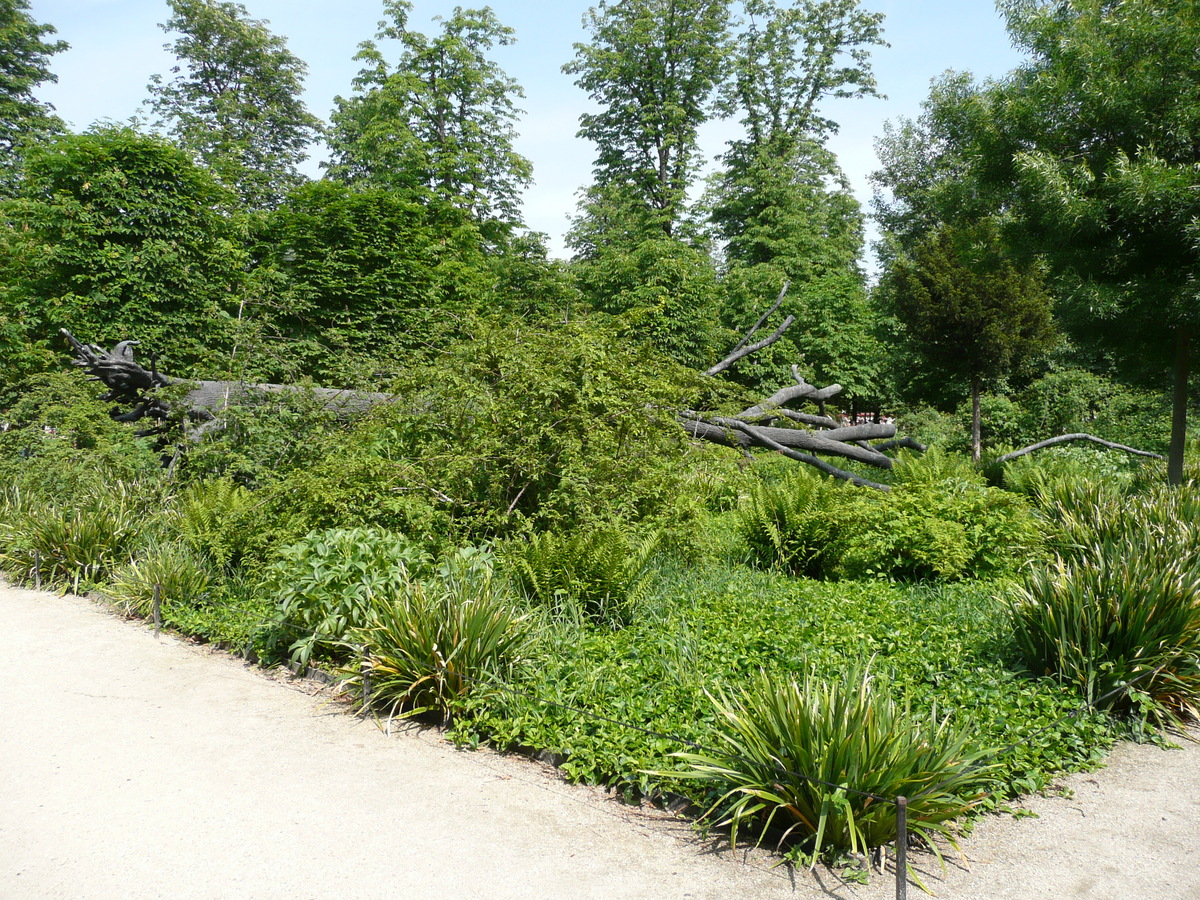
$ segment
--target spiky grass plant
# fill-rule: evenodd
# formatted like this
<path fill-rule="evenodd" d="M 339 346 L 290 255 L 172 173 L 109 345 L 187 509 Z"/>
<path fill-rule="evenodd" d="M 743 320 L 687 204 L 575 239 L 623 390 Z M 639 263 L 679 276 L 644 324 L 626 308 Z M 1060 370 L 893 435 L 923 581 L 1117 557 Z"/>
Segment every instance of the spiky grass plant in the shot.
<path fill-rule="evenodd" d="M 652 560 L 661 543 L 661 533 L 654 532 L 640 539 L 633 538 L 618 524 L 586 528 L 565 533 L 545 532 L 512 542 L 503 553 L 504 562 L 515 584 L 534 602 L 568 618 L 574 610 L 580 619 L 613 626 L 627 624 L 632 612 L 646 593 Z"/>
<path fill-rule="evenodd" d="M 124 487 L 119 486 L 78 507 L 30 506 L 13 513 L 5 529 L 4 547 L 0 557 L 0 566 L 20 581 L 32 581 L 36 575 L 44 584 L 65 587 L 78 592 L 82 584 L 98 582 L 106 578 L 116 566 L 129 559 L 147 527 L 146 519 Z"/>
<path fill-rule="evenodd" d="M 156 584 L 161 603 L 192 610 L 205 602 L 213 579 L 202 558 L 191 548 L 179 542 L 153 542 L 137 554 L 135 558 L 115 572 L 109 591 L 114 599 L 128 614 L 145 617 L 151 614 Z"/>
<path fill-rule="evenodd" d="M 908 833 L 924 840 L 936 853 L 935 836 L 954 844 L 952 821 L 973 809 L 984 797 L 989 767 L 980 763 L 986 752 L 973 746 L 968 731 L 914 713 L 877 688 L 868 668 L 851 667 L 836 677 L 812 672 L 799 681 L 761 673 L 740 697 L 712 697 L 718 717 L 717 753 L 691 752 L 676 754 L 692 767 L 683 776 L 708 782 L 719 795 L 705 815 L 719 827 L 729 827 L 733 844 L 746 829 L 753 829 L 759 842 L 775 828 L 779 846 L 790 848 L 790 856 L 814 860 L 824 852 L 862 853 L 896 840 L 896 796 L 908 797 Z"/>
<path fill-rule="evenodd" d="M 1159 725 L 1197 718 L 1200 705 L 1200 573 L 1187 553 L 1181 553 L 1177 535 L 1149 530 L 1137 535 L 1109 536 L 1076 558 L 1028 575 L 1011 606 L 1016 644 L 1028 669 L 1036 675 L 1050 675 L 1074 686 L 1086 702 Z"/>
<path fill-rule="evenodd" d="M 391 715 L 408 717 L 433 712 L 449 718 L 469 692 L 491 679 L 502 676 L 517 661 L 531 639 L 523 619 L 514 612 L 510 599 L 500 591 L 489 556 L 468 548 L 442 566 L 437 577 L 421 581 L 409 579 L 402 590 L 388 597 L 372 597 L 366 626 L 351 632 L 350 640 L 367 648 L 367 672 L 373 705 Z M 348 684 L 361 691 L 363 671 L 353 666 L 347 668 Z"/>

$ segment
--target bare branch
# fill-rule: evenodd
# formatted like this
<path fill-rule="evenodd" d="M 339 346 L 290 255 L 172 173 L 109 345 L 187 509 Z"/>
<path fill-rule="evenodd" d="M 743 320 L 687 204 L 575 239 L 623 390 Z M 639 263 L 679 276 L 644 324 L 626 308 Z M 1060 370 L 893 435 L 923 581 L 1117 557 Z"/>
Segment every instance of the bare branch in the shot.
<path fill-rule="evenodd" d="M 794 322 L 795 318 L 789 315 L 771 336 L 752 345 L 743 347 L 732 352 L 724 359 L 706 371 L 705 375 L 712 376 L 726 370 L 735 362 L 776 342 L 782 335 Z"/>
<path fill-rule="evenodd" d="M 997 464 L 1006 462 L 1047 447 L 1064 443 L 1080 441 L 1088 441 L 1110 449 L 1119 450 L 1133 455 L 1160 460 L 1166 459 L 1162 455 L 1107 441 L 1086 433 L 1071 433 L 1048 439 L 1004 455 L 995 460 Z"/>
<path fill-rule="evenodd" d="M 763 430 L 731 418 L 730 425 L 746 434 L 753 441 L 786 457 L 812 466 L 821 471 L 843 480 L 849 481 L 859 486 L 870 487 L 884 491 L 890 491 L 889 486 L 874 482 L 838 468 L 816 457 L 795 451 L 776 442 L 762 434 Z"/>
<path fill-rule="evenodd" d="M 774 303 L 757 321 L 744 335 L 740 342 L 730 352 L 730 356 L 736 353 L 751 340 L 753 336 L 769 317 L 772 314 L 777 310 L 782 303 L 786 295 L 791 282 L 786 280 Z"/>

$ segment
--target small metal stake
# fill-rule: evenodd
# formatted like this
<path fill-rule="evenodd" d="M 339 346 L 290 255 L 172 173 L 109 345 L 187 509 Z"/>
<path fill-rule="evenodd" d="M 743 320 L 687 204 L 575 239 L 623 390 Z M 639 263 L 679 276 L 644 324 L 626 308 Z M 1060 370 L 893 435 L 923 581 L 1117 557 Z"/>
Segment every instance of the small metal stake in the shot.
<path fill-rule="evenodd" d="M 161 615 L 161 585 L 156 582 L 153 586 L 153 593 L 152 610 L 154 625 L 154 632 L 156 639 L 160 636 L 162 622 Z"/>
<path fill-rule="evenodd" d="M 35 550 L 34 557 L 34 577 L 35 589 L 41 591 L 40 563 L 41 559 L 39 550 Z"/>
<path fill-rule="evenodd" d="M 371 668 L 367 648 L 365 645 L 361 649 L 361 664 L 360 669 L 362 684 L 362 705 L 365 713 L 369 708 L 370 702 L 370 674 Z"/>
<path fill-rule="evenodd" d="M 907 874 L 906 852 L 907 848 L 907 798 L 903 796 L 897 796 L 896 804 L 896 900 L 906 900 Z"/>

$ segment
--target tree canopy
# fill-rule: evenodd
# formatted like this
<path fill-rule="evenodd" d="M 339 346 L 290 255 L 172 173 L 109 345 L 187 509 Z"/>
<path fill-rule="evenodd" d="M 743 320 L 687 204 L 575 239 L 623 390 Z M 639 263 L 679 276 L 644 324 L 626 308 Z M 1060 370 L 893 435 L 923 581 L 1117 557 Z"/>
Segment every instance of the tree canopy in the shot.
<path fill-rule="evenodd" d="M 300 97 L 307 66 L 287 49 L 286 40 L 271 33 L 264 21 L 250 19 L 244 5 L 216 0 L 168 0 L 172 15 L 161 28 L 179 36 L 166 47 L 179 59 L 170 82 L 157 75 L 151 79 L 148 107 L 162 119 L 179 145 L 193 152 L 227 184 L 235 188 L 249 208 L 275 207 L 287 191 L 303 180 L 296 169 L 323 128 L 318 118 L 309 113 Z"/>

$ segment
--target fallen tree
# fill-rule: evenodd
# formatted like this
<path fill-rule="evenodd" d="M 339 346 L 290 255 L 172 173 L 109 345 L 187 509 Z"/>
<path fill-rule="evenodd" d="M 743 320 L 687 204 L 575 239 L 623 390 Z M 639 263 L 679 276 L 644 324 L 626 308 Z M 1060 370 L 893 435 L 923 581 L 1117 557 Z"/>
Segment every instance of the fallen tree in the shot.
<path fill-rule="evenodd" d="M 772 451 L 838 478 L 860 485 L 886 490 L 887 486 L 848 471 L 822 458 L 818 454 L 856 461 L 883 470 L 891 469 L 893 462 L 886 452 L 901 447 L 924 451 L 925 447 L 910 438 L 898 438 L 894 423 L 878 423 L 843 425 L 827 414 L 826 403 L 843 390 L 838 384 L 821 387 L 807 383 L 794 364 L 790 369 L 795 383 L 781 388 L 769 397 L 732 416 L 712 415 L 690 410 L 680 413 L 679 419 L 687 433 L 698 439 L 736 448 L 747 454 L 756 447 Z M 775 343 L 796 320 L 789 315 L 774 332 L 762 340 L 752 343 L 756 334 L 782 302 L 787 290 L 786 284 L 775 302 L 751 327 L 728 355 L 705 372 L 706 376 L 713 377 L 727 370 L 738 361 Z M 791 408 L 799 403 L 813 403 L 817 408 L 815 413 Z"/>

